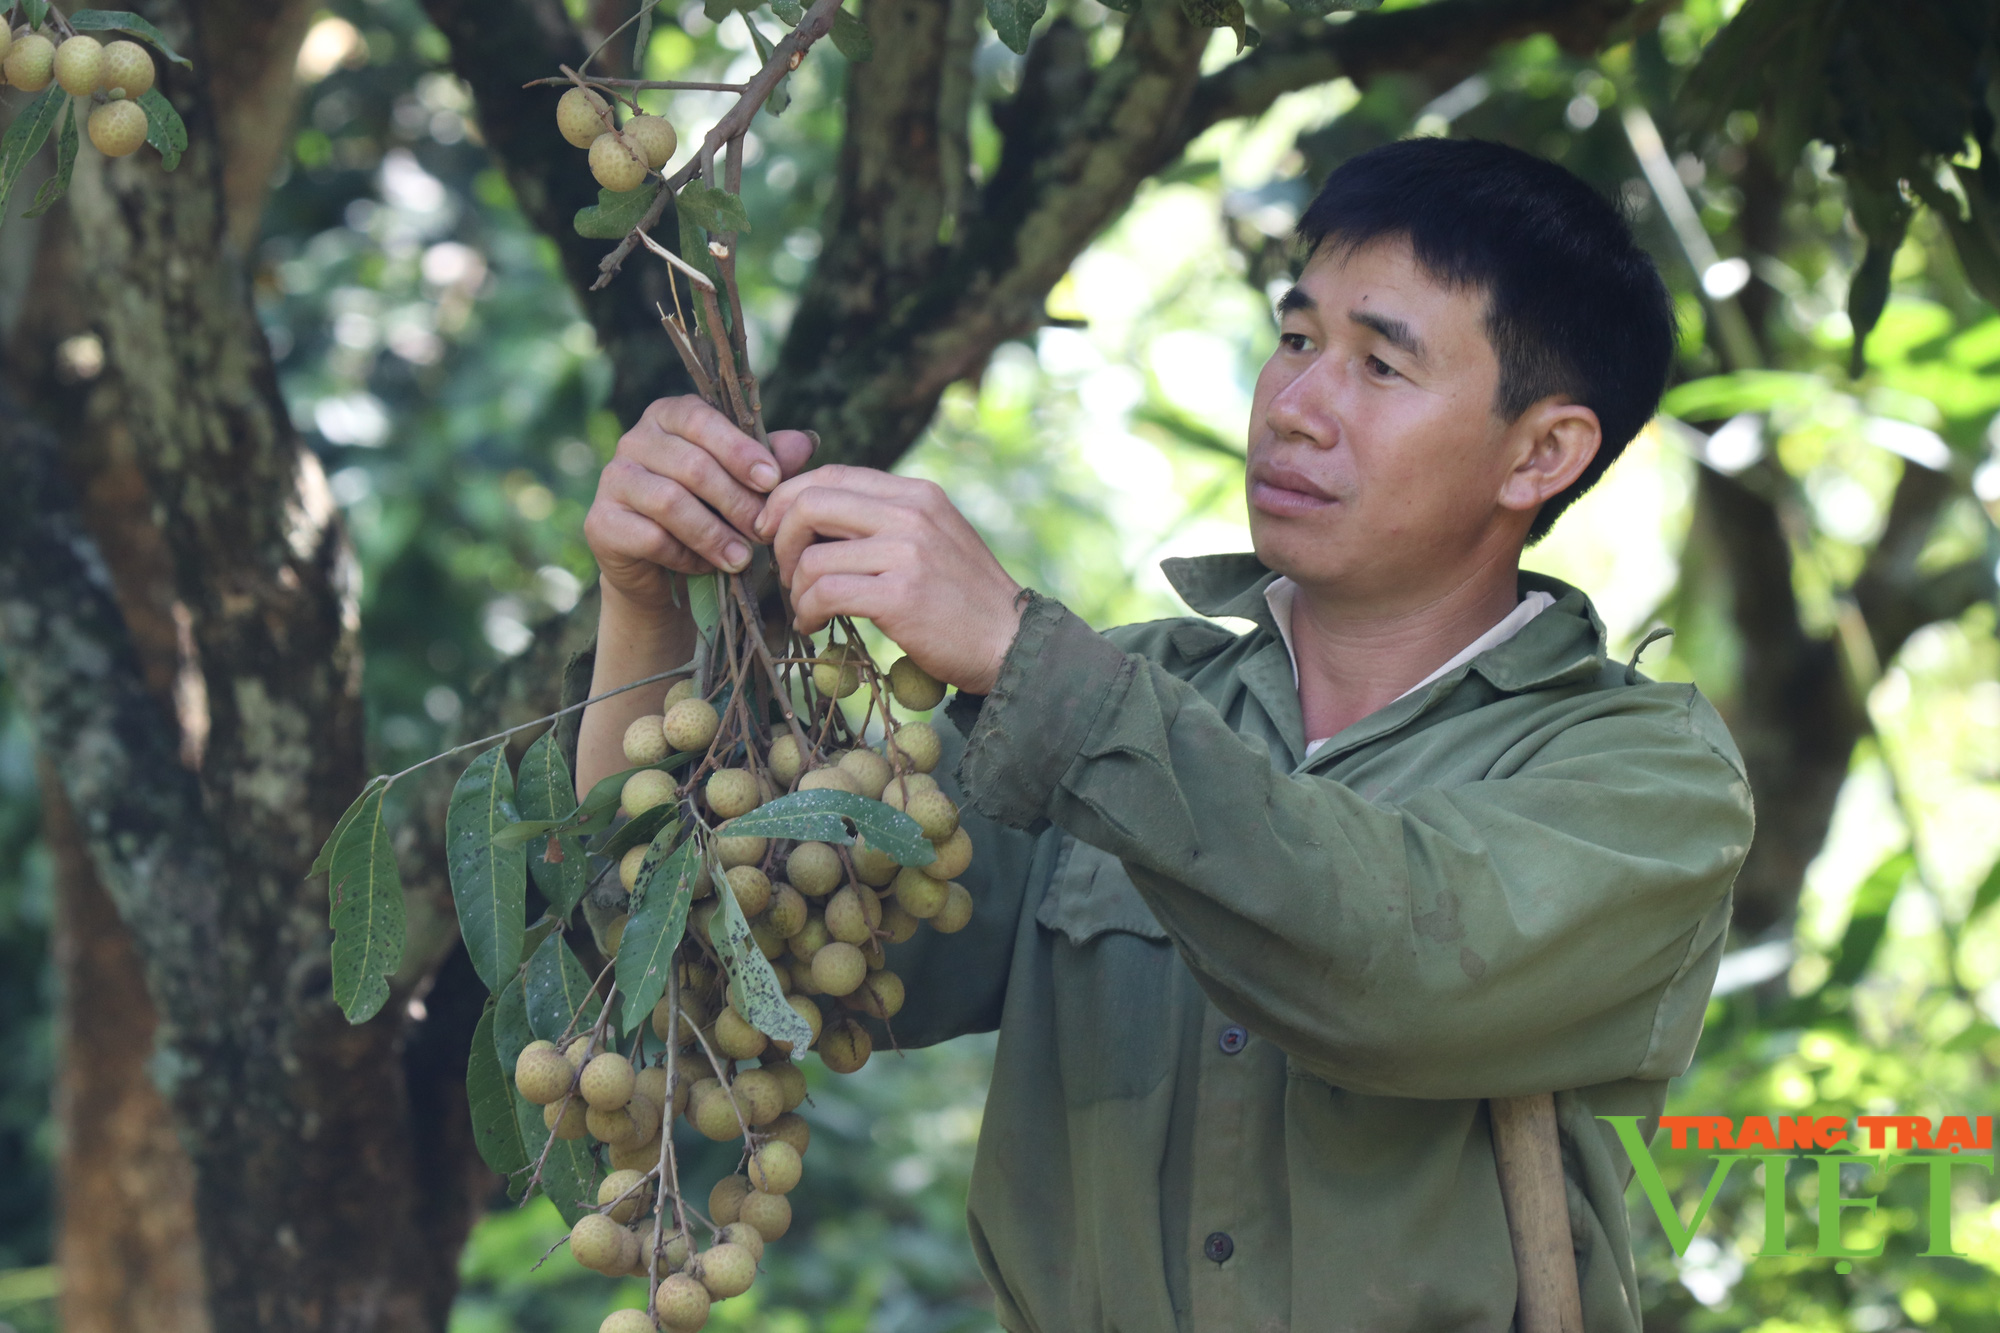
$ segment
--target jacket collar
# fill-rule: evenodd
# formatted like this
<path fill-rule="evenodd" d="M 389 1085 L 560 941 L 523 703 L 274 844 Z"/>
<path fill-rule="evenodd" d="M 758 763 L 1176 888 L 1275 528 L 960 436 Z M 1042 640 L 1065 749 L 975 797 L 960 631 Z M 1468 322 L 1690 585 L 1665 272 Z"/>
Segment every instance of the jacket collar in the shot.
<path fill-rule="evenodd" d="M 1522 592 L 1547 591 L 1557 600 L 1513 637 L 1436 683 L 1460 680 L 1466 671 L 1476 671 L 1503 693 L 1516 693 L 1568 684 L 1593 677 L 1604 665 L 1607 653 L 1605 627 L 1583 591 L 1544 574 L 1520 571 L 1517 584 Z M 1263 591 L 1278 576 L 1250 552 L 1165 560 L 1160 568 L 1186 604 L 1200 615 L 1247 619 L 1258 625 L 1258 631 L 1275 639 L 1278 633 Z"/>

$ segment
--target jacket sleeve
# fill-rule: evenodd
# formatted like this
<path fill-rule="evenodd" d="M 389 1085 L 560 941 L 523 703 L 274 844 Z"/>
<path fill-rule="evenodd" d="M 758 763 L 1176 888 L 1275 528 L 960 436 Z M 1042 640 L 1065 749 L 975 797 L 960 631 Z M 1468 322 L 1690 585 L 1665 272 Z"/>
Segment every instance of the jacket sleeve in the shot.
<path fill-rule="evenodd" d="M 1523 744 L 1504 776 L 1372 802 L 1334 779 L 1281 772 L 1262 741 L 1240 735 L 1190 686 L 1145 657 L 1126 653 L 1054 602 L 1036 599 L 970 736 L 958 773 L 971 805 L 997 822 L 1027 827 L 1046 820 L 1120 858 L 1135 886 L 1215 1004 L 1325 1082 L 1373 1094 L 1427 1098 L 1506 1095 L 1681 1073 L 1691 1055 L 1727 925 L 1730 889 L 1751 837 L 1750 794 L 1712 710 L 1688 687 L 1652 686 L 1599 692 L 1571 723 Z"/>

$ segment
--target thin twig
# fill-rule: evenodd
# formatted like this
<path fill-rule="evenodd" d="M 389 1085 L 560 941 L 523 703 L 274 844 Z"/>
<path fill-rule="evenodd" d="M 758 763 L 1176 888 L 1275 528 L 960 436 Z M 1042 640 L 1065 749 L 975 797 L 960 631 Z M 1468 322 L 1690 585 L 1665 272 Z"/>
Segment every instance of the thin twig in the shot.
<path fill-rule="evenodd" d="M 593 86 L 630 89 L 634 91 L 700 91 L 741 93 L 747 88 L 747 84 L 712 82 L 665 80 L 625 79 L 590 76 L 584 81 Z M 566 78 L 552 76 L 528 81 L 523 87 L 558 85 L 571 82 Z"/>
<path fill-rule="evenodd" d="M 581 68 L 587 69 L 594 59 L 605 50 L 616 37 L 627 27 L 638 21 L 642 16 L 649 18 L 652 10 L 659 4 L 661 0 L 647 0 L 633 15 L 615 28 L 592 50 L 582 63 Z"/>
<path fill-rule="evenodd" d="M 698 394 L 713 406 L 716 401 L 716 387 L 707 374 L 687 337 L 673 317 L 667 315 L 657 302 L 656 309 L 660 311 L 662 324 L 696 387 Z"/>
<path fill-rule="evenodd" d="M 689 264 L 678 255 L 655 240 L 641 227 L 634 232 L 649 249 L 687 277 L 697 288 L 711 293 L 715 291 L 714 283 L 697 268 Z"/>

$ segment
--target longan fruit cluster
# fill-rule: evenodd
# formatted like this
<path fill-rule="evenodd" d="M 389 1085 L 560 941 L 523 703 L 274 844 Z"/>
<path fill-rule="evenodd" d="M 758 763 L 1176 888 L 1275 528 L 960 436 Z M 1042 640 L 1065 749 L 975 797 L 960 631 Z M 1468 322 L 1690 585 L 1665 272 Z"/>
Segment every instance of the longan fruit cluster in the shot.
<path fill-rule="evenodd" d="M 621 194 L 638 188 L 650 173 L 660 171 L 675 154 L 678 138 L 670 121 L 648 114 L 635 114 L 619 126 L 609 100 L 591 88 L 573 87 L 564 92 L 557 105 L 558 132 L 572 145 L 587 150 L 590 170 L 600 186 Z"/>
<path fill-rule="evenodd" d="M 47 35 L 24 28 L 10 32 L 0 27 L 0 69 L 9 85 L 23 92 L 41 92 L 53 81 L 68 95 L 103 99 L 89 112 L 85 129 L 93 145 L 108 157 L 128 156 L 145 142 L 150 128 L 146 111 L 135 101 L 153 87 L 156 73 L 152 57 L 139 43 L 119 39 L 106 44 L 86 35 L 71 35 L 58 45 Z"/>

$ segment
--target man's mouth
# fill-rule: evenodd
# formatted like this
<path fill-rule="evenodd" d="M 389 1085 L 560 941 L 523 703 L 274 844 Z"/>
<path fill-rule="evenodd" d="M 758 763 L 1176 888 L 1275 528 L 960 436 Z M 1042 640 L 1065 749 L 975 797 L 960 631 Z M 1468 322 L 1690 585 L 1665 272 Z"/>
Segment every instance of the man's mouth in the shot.
<path fill-rule="evenodd" d="M 1317 513 L 1338 502 L 1336 497 L 1301 472 L 1281 466 L 1261 462 L 1251 468 L 1248 481 L 1248 499 L 1254 508 L 1269 515 L 1281 517 Z"/>

